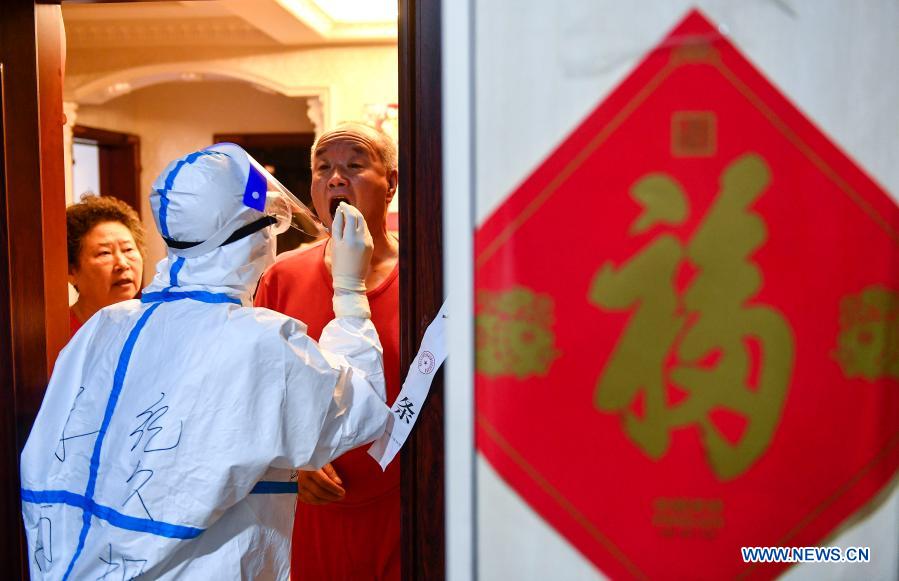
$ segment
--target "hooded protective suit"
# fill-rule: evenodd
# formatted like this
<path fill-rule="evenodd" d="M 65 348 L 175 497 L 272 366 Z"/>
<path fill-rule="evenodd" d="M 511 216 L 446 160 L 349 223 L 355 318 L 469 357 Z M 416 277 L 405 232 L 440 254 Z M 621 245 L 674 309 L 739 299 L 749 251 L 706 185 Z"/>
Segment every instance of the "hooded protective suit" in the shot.
<path fill-rule="evenodd" d="M 142 297 L 105 308 L 90 319 L 61 353 L 21 460 L 22 501 L 32 579 L 130 579 L 142 574 L 149 579 L 287 579 L 296 487 L 294 468 L 317 468 L 350 449 L 380 436 L 387 422 L 380 342 L 368 318 L 338 317 L 327 326 L 318 345 L 307 336 L 302 323 L 266 309 L 251 308 L 251 296 L 261 272 L 275 257 L 271 227 L 258 227 L 263 213 L 244 204 L 246 176 L 228 155 L 203 150 L 171 163 L 155 183 L 151 202 L 159 229 L 170 244 L 227 238 L 238 229 L 244 238 L 180 256 L 171 248 Z"/>

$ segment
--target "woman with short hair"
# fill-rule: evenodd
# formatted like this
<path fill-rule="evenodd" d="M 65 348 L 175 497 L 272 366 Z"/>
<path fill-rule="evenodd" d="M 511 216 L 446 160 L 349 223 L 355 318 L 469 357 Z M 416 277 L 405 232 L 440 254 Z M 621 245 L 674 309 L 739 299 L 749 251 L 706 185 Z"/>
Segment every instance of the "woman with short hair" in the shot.
<path fill-rule="evenodd" d="M 88 319 L 101 309 L 118 302 L 134 298 L 140 292 L 145 251 L 145 235 L 142 223 L 134 209 L 124 202 L 113 197 L 105 196 L 85 195 L 82 201 L 66 208 L 69 281 L 79 293 L 78 299 L 70 309 L 71 332 L 73 336 Z"/>

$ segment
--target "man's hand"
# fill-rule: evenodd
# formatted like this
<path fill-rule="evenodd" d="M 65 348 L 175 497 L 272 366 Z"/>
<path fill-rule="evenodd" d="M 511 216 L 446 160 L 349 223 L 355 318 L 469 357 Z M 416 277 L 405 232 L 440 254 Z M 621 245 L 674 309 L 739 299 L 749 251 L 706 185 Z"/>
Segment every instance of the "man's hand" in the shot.
<path fill-rule="evenodd" d="M 342 487 L 342 481 L 330 463 L 316 471 L 307 471 L 299 470 L 298 475 L 298 499 L 302 502 L 314 505 L 321 505 L 340 500 L 345 496 L 345 491 Z"/>

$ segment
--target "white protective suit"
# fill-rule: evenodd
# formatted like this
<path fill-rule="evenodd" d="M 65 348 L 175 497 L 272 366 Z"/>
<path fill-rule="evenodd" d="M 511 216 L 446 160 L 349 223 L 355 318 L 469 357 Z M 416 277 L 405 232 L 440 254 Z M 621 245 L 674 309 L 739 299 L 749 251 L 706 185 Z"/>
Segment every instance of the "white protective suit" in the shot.
<path fill-rule="evenodd" d="M 335 318 L 323 331 L 319 345 L 307 336 L 303 323 L 266 309 L 252 308 L 252 294 L 263 269 L 274 260 L 274 239 L 269 226 L 198 256 L 179 256 L 170 249 L 142 298 L 106 307 L 89 320 L 61 353 L 22 457 L 21 474 L 23 510 L 32 579 L 215 579 L 288 579 L 297 467 L 316 469 L 343 453 L 380 436 L 387 422 L 381 348 L 377 334 L 368 318 Z M 216 237 L 219 229 L 252 224 L 264 214 L 241 203 L 244 185 L 222 153 L 197 152 L 171 164 L 155 183 L 151 201 L 159 230 L 170 240 L 195 241 Z"/>

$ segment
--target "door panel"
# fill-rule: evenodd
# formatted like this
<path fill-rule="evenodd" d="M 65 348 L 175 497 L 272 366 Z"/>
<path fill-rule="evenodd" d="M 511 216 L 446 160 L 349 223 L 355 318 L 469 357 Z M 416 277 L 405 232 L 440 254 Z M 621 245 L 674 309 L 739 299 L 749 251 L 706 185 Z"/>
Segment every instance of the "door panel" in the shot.
<path fill-rule="evenodd" d="M 8 579 L 25 575 L 24 546 L 20 532 L 18 464 L 19 451 L 39 406 L 56 356 L 68 338 L 66 278 L 65 209 L 62 132 L 61 22 L 59 6 L 37 5 L 30 0 L 7 0 L 0 3 L 0 62 L 2 66 L 2 181 L 2 201 L 0 213 L 0 399 L 0 461 L 5 474 L 0 490 L 0 517 L 8 532 L 0 542 L 0 569 Z"/>
<path fill-rule="evenodd" d="M 401 327 L 401 370 L 407 370 L 416 354 L 425 330 L 442 303 L 443 289 L 441 79 L 440 0 L 400 1 L 399 41 L 400 153 L 401 160 L 399 192 Z M 403 514 L 403 575 L 405 579 L 441 579 L 445 578 L 444 537 L 443 374 L 439 371 L 433 382 L 428 400 L 401 454 Z"/>

